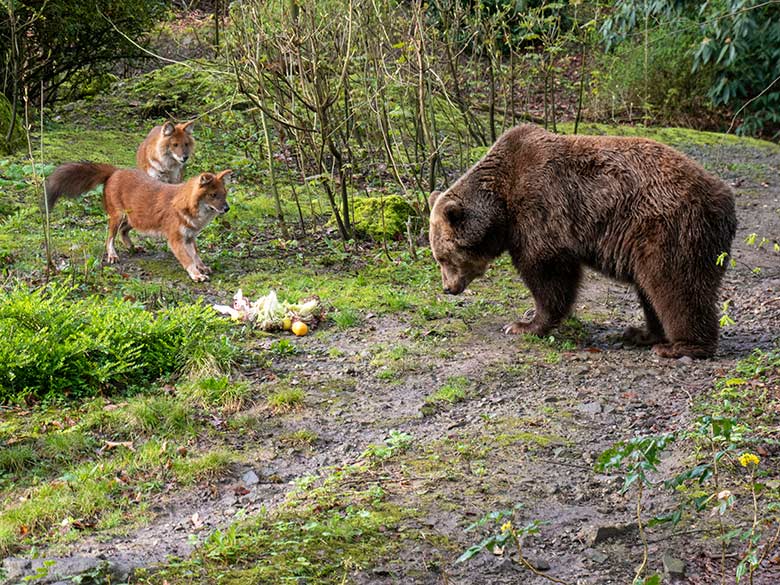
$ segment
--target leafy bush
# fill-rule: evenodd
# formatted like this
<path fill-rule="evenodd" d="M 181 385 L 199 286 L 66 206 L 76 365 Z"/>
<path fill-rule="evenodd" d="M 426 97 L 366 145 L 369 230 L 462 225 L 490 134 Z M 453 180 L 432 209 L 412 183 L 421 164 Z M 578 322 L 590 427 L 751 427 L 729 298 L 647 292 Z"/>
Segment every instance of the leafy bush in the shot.
<path fill-rule="evenodd" d="M 78 73 L 82 73 L 82 79 L 92 79 L 115 66 L 118 58 L 140 57 L 142 53 L 128 38 L 144 44 L 146 38 L 144 34 L 165 12 L 167 3 L 160 0 L 51 0 L 47 2 L 3 2 L 4 18 L 0 18 L 0 68 L 3 80 L 0 89 L 13 103 L 15 96 L 20 104 L 24 88 L 29 88 L 31 103 L 38 103 L 38 91 L 43 91 L 46 100 L 55 98 L 60 90 L 78 91 L 78 87 L 67 88 L 64 84 Z M 117 34 L 115 27 L 126 35 L 127 39 Z"/>
<path fill-rule="evenodd" d="M 713 67 L 715 72 L 709 95 L 715 105 L 728 105 L 742 114 L 742 121 L 738 128 L 740 134 L 754 135 L 766 130 L 780 136 L 780 87 L 776 84 L 780 73 L 780 8 L 774 3 L 755 0 L 726 0 L 702 5 L 701 11 L 705 19 L 702 25 L 703 37 L 694 56 L 694 69 L 707 66 Z"/>
<path fill-rule="evenodd" d="M 31 292 L 21 287 L 11 291 L 0 303 L 0 385 L 0 402 L 25 400 L 30 398 L 43 399 L 73 398 L 113 392 L 133 386 L 151 383 L 163 376 L 185 372 L 208 364 L 215 368 L 225 368 L 234 353 L 233 347 L 223 333 L 227 325 L 211 309 L 199 304 L 181 306 L 152 313 L 138 305 L 121 300 L 97 297 L 75 300 L 68 299 L 69 288 L 54 286 L 49 288 Z"/>
<path fill-rule="evenodd" d="M 687 123 L 686 116 L 706 110 L 709 104 L 706 94 L 711 81 L 710 68 L 704 68 L 693 74 L 691 68 L 693 51 L 697 41 L 696 37 L 690 30 L 691 23 L 686 20 L 680 28 L 690 31 L 670 37 L 665 26 L 649 33 L 647 48 L 647 69 L 645 74 L 645 46 L 642 40 L 636 38 L 619 44 L 614 51 L 602 54 L 592 75 L 591 91 L 592 95 L 591 108 L 594 115 L 599 118 L 622 117 L 627 115 L 644 116 L 646 109 L 654 117 L 665 123 Z"/>
<path fill-rule="evenodd" d="M 772 133 L 780 127 L 780 115 L 777 107 L 780 102 L 780 86 L 777 82 L 780 71 L 780 8 L 776 3 L 757 0 L 720 0 L 701 4 L 680 2 L 627 0 L 619 3 L 605 20 L 601 28 L 602 37 L 609 50 L 631 39 L 632 44 L 646 32 L 660 39 L 652 45 L 680 47 L 681 40 L 693 36 L 696 42 L 696 50 L 685 52 L 685 58 L 695 76 L 705 71 L 708 96 L 714 106 L 727 106 L 742 119 L 737 129 L 740 134 Z M 681 20 L 685 26 L 677 25 Z"/>

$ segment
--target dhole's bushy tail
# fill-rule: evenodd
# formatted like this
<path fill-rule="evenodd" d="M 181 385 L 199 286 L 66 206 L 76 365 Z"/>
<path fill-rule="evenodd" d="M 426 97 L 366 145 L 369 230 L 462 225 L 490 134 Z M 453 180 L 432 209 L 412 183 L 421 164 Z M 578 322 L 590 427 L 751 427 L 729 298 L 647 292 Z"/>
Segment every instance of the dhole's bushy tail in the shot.
<path fill-rule="evenodd" d="M 45 184 L 45 191 L 49 210 L 51 210 L 56 202 L 61 196 L 70 197 L 76 197 L 93 189 L 99 185 L 104 184 L 113 173 L 118 169 L 112 165 L 99 163 L 83 162 L 79 163 L 66 163 L 56 168 L 52 174 L 47 177 Z"/>

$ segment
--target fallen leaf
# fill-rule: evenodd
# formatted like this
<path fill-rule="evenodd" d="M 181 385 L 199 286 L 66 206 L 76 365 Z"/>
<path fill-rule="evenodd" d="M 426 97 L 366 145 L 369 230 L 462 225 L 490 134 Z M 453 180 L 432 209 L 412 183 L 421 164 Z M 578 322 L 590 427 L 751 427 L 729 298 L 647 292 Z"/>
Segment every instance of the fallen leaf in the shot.
<path fill-rule="evenodd" d="M 126 448 L 135 453 L 135 449 L 132 441 L 117 441 L 119 442 L 105 440 L 103 447 L 104 452 L 121 446 Z"/>

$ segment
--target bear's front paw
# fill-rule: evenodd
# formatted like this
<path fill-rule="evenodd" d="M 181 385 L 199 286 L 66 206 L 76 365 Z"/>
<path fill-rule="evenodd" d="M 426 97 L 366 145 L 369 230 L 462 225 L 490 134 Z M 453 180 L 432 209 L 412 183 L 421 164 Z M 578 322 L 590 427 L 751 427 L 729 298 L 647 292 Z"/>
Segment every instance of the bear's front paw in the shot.
<path fill-rule="evenodd" d="M 533 322 L 527 322 L 517 321 L 507 325 L 503 327 L 503 332 L 508 335 L 531 334 L 537 334 L 537 327 L 533 326 Z"/>
<path fill-rule="evenodd" d="M 631 345 L 638 346 L 650 346 L 667 341 L 664 336 L 655 334 L 645 329 L 636 327 L 627 327 L 623 333 L 623 341 Z"/>

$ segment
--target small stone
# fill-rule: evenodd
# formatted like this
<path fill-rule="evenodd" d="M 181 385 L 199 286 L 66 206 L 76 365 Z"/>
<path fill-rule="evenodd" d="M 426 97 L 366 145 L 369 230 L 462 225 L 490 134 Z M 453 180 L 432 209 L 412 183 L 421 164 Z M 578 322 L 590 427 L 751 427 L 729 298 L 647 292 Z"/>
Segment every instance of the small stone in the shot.
<path fill-rule="evenodd" d="M 5 579 L 9 582 L 15 582 L 16 579 L 25 575 L 30 568 L 31 562 L 27 559 L 9 557 L 2 560 L 2 572 Z"/>
<path fill-rule="evenodd" d="M 686 566 L 685 562 L 674 557 L 667 551 L 663 554 L 662 561 L 665 574 L 674 579 L 684 579 Z"/>
<path fill-rule="evenodd" d="M 550 567 L 549 563 L 543 559 L 531 556 L 526 556 L 526 560 L 538 571 L 549 571 Z"/>
<path fill-rule="evenodd" d="M 608 559 L 608 555 L 602 552 L 592 548 L 589 548 L 584 551 L 584 555 L 589 559 L 595 563 L 600 564 L 604 563 Z"/>
<path fill-rule="evenodd" d="M 259 483 L 259 477 L 254 471 L 250 469 L 242 475 L 241 480 L 248 486 L 255 485 Z"/>
<path fill-rule="evenodd" d="M 379 565 L 380 566 L 376 566 L 371 570 L 374 575 L 384 576 L 388 576 L 392 573 L 391 572 L 389 568 L 385 566 Z"/>
<path fill-rule="evenodd" d="M 631 524 L 615 525 L 589 526 L 582 530 L 579 535 L 582 541 L 591 546 L 613 539 L 622 537 L 636 529 L 636 524 L 630 523 Z"/>
<path fill-rule="evenodd" d="M 689 356 L 682 356 L 676 361 L 680 364 L 685 365 L 689 365 L 693 363 L 693 359 Z"/>
<path fill-rule="evenodd" d="M 585 414 L 596 415 L 602 412 L 602 406 L 600 402 L 592 401 L 594 402 L 589 402 L 580 404 L 576 406 L 576 410 Z"/>

